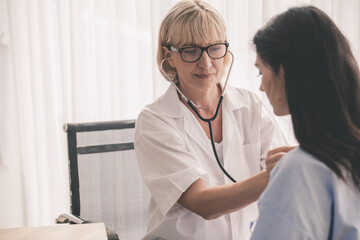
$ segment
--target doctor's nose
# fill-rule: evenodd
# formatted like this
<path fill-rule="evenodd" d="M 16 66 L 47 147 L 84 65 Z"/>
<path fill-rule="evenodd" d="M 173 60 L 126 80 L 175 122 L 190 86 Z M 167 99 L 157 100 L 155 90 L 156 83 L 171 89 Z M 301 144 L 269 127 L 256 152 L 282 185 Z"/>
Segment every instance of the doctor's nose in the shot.
<path fill-rule="evenodd" d="M 202 68 L 208 69 L 212 64 L 212 59 L 211 59 L 206 51 L 203 51 L 202 55 L 198 61 L 198 66 Z"/>

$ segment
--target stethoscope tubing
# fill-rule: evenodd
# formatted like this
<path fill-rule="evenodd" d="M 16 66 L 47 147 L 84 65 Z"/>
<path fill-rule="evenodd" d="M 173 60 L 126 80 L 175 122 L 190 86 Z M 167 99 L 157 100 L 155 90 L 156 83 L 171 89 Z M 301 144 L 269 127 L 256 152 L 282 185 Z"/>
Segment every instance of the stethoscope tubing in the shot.
<path fill-rule="evenodd" d="M 208 123 L 209 127 L 209 128 L 211 143 L 214 155 L 219 166 L 222 171 L 232 182 L 236 182 L 236 181 L 225 169 L 222 165 L 220 161 L 216 150 L 215 143 L 213 135 L 212 127 L 212 123 L 211 122 L 215 120 L 218 114 L 223 98 L 223 96 L 220 96 L 219 103 L 218 103 L 216 111 L 213 117 L 207 119 L 202 117 L 193 104 L 189 100 L 187 103 L 193 110 L 199 118 L 203 121 Z"/>

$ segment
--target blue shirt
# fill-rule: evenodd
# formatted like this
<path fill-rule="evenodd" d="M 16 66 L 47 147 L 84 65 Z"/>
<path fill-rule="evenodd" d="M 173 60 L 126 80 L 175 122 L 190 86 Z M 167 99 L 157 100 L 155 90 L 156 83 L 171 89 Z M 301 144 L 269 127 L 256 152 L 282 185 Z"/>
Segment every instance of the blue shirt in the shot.
<path fill-rule="evenodd" d="M 260 213 L 251 240 L 257 240 L 272 239 L 276 240 L 335 239 L 353 240 L 360 239 L 360 192 L 354 185 L 349 174 L 346 175 L 346 182 L 338 178 L 332 170 L 313 156 L 304 151 L 300 148 L 296 148 L 284 156 L 273 170 L 268 186 L 260 198 L 259 203 L 259 209 Z"/>

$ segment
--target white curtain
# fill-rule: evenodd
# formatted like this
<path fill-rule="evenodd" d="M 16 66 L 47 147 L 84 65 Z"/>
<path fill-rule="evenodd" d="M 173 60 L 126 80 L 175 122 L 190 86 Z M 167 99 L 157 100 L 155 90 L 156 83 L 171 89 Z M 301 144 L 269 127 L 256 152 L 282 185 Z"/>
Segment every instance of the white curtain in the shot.
<path fill-rule="evenodd" d="M 151 102 L 165 90 L 168 84 L 159 74 L 155 60 L 159 24 L 166 13 L 177 1 L 173 0 L 138 0 L 134 1 L 116 0 L 0 0 L 0 194 L 0 228 L 43 225 L 53 224 L 55 219 L 60 213 L 69 212 L 69 193 L 66 136 L 62 129 L 63 122 L 87 122 L 135 118 L 144 105 Z M 358 0 L 214 0 L 209 0 L 223 15 L 227 23 L 230 46 L 236 58 L 230 81 L 232 85 L 258 91 L 260 80 L 256 77 L 258 72 L 254 66 L 255 53 L 250 40 L 257 29 L 273 16 L 291 6 L 309 4 L 318 6 L 331 16 L 349 40 L 356 58 L 360 60 L 360 4 Z M 284 121 L 284 128 L 290 128 Z"/>

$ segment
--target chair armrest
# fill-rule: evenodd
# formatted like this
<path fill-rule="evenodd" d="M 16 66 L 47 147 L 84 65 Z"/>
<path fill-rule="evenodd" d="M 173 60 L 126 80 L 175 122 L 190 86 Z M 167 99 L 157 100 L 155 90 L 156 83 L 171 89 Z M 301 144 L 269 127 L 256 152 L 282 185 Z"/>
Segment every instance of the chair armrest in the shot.
<path fill-rule="evenodd" d="M 72 214 L 62 213 L 64 214 L 62 214 L 56 219 L 56 223 L 64 223 L 77 224 L 81 224 L 85 223 L 85 220 L 82 219 L 78 216 L 76 216 Z"/>

